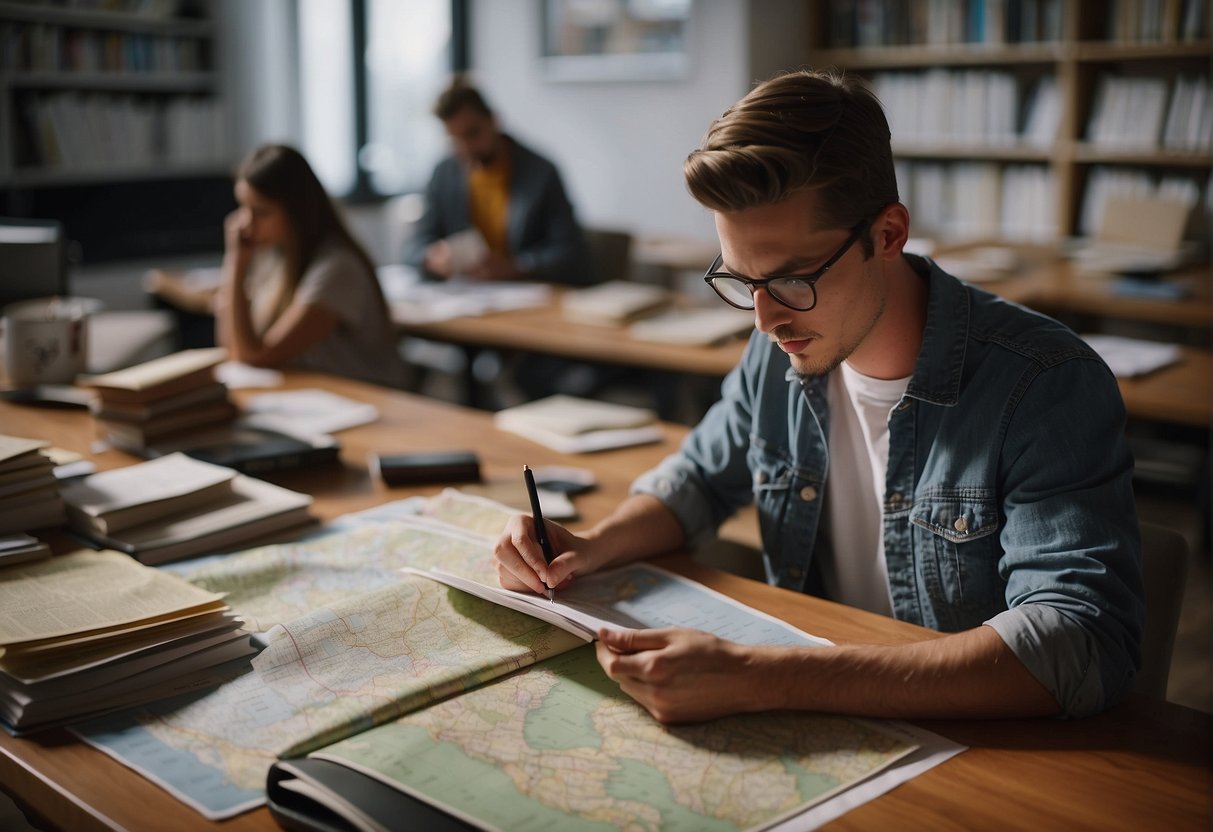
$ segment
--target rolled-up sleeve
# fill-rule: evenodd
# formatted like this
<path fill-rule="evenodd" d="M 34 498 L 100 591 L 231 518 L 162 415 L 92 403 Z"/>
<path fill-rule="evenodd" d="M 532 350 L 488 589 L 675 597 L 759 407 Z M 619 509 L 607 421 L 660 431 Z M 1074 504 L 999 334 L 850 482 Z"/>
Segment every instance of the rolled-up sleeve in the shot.
<path fill-rule="evenodd" d="M 1140 543 L 1132 487 L 1132 459 L 1124 439 L 1125 410 L 1114 378 L 1099 360 L 1081 356 L 1042 369 L 1025 383 L 1022 398 L 1007 424 L 1003 451 L 1004 523 L 999 571 L 1005 582 L 1008 611 L 987 620 L 1029 670 L 1056 697 L 1066 716 L 1084 716 L 1105 709 L 1130 691 L 1139 668 L 1144 612 Z"/>

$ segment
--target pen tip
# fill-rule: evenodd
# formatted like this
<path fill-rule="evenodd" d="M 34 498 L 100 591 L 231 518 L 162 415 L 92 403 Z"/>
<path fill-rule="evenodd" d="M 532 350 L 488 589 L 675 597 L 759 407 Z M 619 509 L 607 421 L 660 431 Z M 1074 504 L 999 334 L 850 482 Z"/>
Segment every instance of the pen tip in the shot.
<path fill-rule="evenodd" d="M 554 603 L 554 598 L 555 594 L 553 589 L 548 589 L 547 593 L 548 597 L 550 603 Z"/>

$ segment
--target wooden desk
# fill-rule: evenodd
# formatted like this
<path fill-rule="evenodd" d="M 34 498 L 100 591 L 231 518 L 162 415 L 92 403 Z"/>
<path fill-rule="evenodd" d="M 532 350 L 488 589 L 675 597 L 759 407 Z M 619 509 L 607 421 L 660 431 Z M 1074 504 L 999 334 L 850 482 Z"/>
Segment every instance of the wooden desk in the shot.
<path fill-rule="evenodd" d="M 642 341 L 631 337 L 626 326 L 584 324 L 567 320 L 561 312 L 560 299 L 565 289 L 553 286 L 553 300 L 546 306 L 422 323 L 395 321 L 398 331 L 408 335 L 473 347 L 533 352 L 574 359 L 650 369 L 723 377 L 737 364 L 744 350 L 745 340 L 740 338 L 709 346 L 691 346 Z"/>
<path fill-rule="evenodd" d="M 1150 421 L 1206 428 L 1213 426 L 1213 353 L 1206 349 L 1182 346 L 1180 362 L 1141 377 L 1117 380 L 1129 417 Z"/>
<path fill-rule="evenodd" d="M 1209 829 L 1213 777 L 1213 716 L 1171 704 L 1134 700 L 1100 716 L 1082 721 L 1022 720 L 923 723 L 924 727 L 970 746 L 970 750 L 834 822 L 827 828 L 842 830 L 909 828 L 951 829 L 998 828 Z M 366 473 L 365 456 L 370 449 L 477 448 L 489 476 L 517 476 L 519 465 L 567 462 L 595 468 L 603 487 L 577 501 L 587 521 L 599 519 L 615 505 L 633 476 L 673 447 L 666 444 L 571 459 L 492 428 L 489 415 L 343 380 L 303 374 L 290 377 L 290 387 L 319 386 L 376 404 L 383 416 L 378 422 L 341 433 L 343 465 L 284 475 L 275 480 L 314 493 L 317 513 L 327 518 L 421 491 L 385 488 Z M 278 827 L 264 808 L 212 825 L 147 780 L 60 730 L 29 740 L 0 735 L 0 786 L 56 829 L 85 830 L 113 828 L 157 829 L 274 830 Z M 939 635 L 917 627 L 703 567 L 685 555 L 661 559 L 664 566 L 813 633 L 841 642 L 903 643 Z M 5 431 L 48 439 L 63 447 L 87 453 L 91 435 L 90 419 L 83 412 L 32 409 L 0 402 L 0 419 Z M 131 458 L 112 450 L 94 457 L 102 469 L 129 463 Z M 666 436 L 673 443 L 685 429 L 669 425 Z"/>
<path fill-rule="evenodd" d="M 667 345 L 636 341 L 623 326 L 596 326 L 573 323 L 563 318 L 557 301 L 547 306 L 422 324 L 396 324 L 402 332 L 435 340 L 476 347 L 513 349 L 630 366 L 723 377 L 737 364 L 746 344 L 740 339 L 709 347 Z M 1181 362 L 1141 378 L 1120 380 L 1119 385 L 1131 418 L 1202 427 L 1213 425 L 1213 352 L 1200 347 L 1184 347 Z M 1041 278 L 1028 277 L 1026 282 L 991 286 L 1011 299 L 1024 303 L 1047 296 L 1036 293 L 1042 284 Z M 1088 288 L 1050 295 L 1053 299 L 1065 294 L 1074 304 L 1100 296 Z M 1128 299 L 1112 299 L 1104 293 L 1102 304 L 1119 309 Z"/>
<path fill-rule="evenodd" d="M 1080 271 L 1070 260 L 1061 257 L 1054 249 L 1038 247 L 1022 247 L 1023 266 L 1012 277 L 976 284 L 1003 297 L 1048 314 L 1061 317 L 1078 316 L 1086 318 L 1114 319 L 1189 329 L 1207 333 L 1213 325 L 1213 293 L 1209 265 L 1187 267 L 1163 278 L 1163 282 L 1184 288 L 1186 295 L 1181 301 L 1116 294 L 1114 276 Z M 939 258 L 960 257 L 975 245 L 949 247 L 939 252 Z"/>

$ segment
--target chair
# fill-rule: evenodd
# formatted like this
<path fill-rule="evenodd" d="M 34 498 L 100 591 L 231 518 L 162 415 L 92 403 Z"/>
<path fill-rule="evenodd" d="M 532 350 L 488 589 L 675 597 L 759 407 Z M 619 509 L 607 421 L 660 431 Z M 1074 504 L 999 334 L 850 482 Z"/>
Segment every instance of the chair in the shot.
<path fill-rule="evenodd" d="M 597 228 L 585 228 L 584 233 L 593 271 L 593 283 L 601 283 L 613 280 L 626 280 L 631 270 L 632 235 L 625 231 Z"/>
<path fill-rule="evenodd" d="M 67 294 L 67 269 L 66 246 L 63 226 L 57 221 L 0 217 L 0 307 L 19 301 Z"/>
<path fill-rule="evenodd" d="M 1146 597 L 1146 619 L 1142 642 L 1142 665 L 1134 687 L 1135 691 L 1157 699 L 1165 699 L 1172 655 L 1186 583 L 1188 548 L 1186 540 L 1181 534 L 1167 527 L 1144 521 L 1140 523 L 1141 534 L 1143 578 Z"/>

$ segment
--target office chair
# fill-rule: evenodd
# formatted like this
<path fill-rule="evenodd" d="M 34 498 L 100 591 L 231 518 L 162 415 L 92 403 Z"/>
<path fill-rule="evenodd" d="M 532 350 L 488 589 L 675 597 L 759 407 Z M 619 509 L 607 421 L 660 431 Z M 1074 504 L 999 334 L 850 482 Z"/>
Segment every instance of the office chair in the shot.
<path fill-rule="evenodd" d="M 1157 699 L 1165 699 L 1172 655 L 1186 583 L 1188 547 L 1184 537 L 1170 528 L 1144 521 L 1140 525 L 1141 534 L 1143 578 L 1146 597 L 1146 619 L 1142 642 L 1142 665 L 1134 687 L 1135 691 Z"/>
<path fill-rule="evenodd" d="M 600 228 L 585 228 L 584 233 L 593 271 L 593 284 L 601 283 L 613 280 L 626 280 L 631 270 L 631 252 L 633 239 L 630 232 Z"/>
<path fill-rule="evenodd" d="M 67 294 L 67 270 L 66 241 L 62 224 L 55 220 L 23 219 L 0 217 L 0 307 L 19 301 Z"/>

